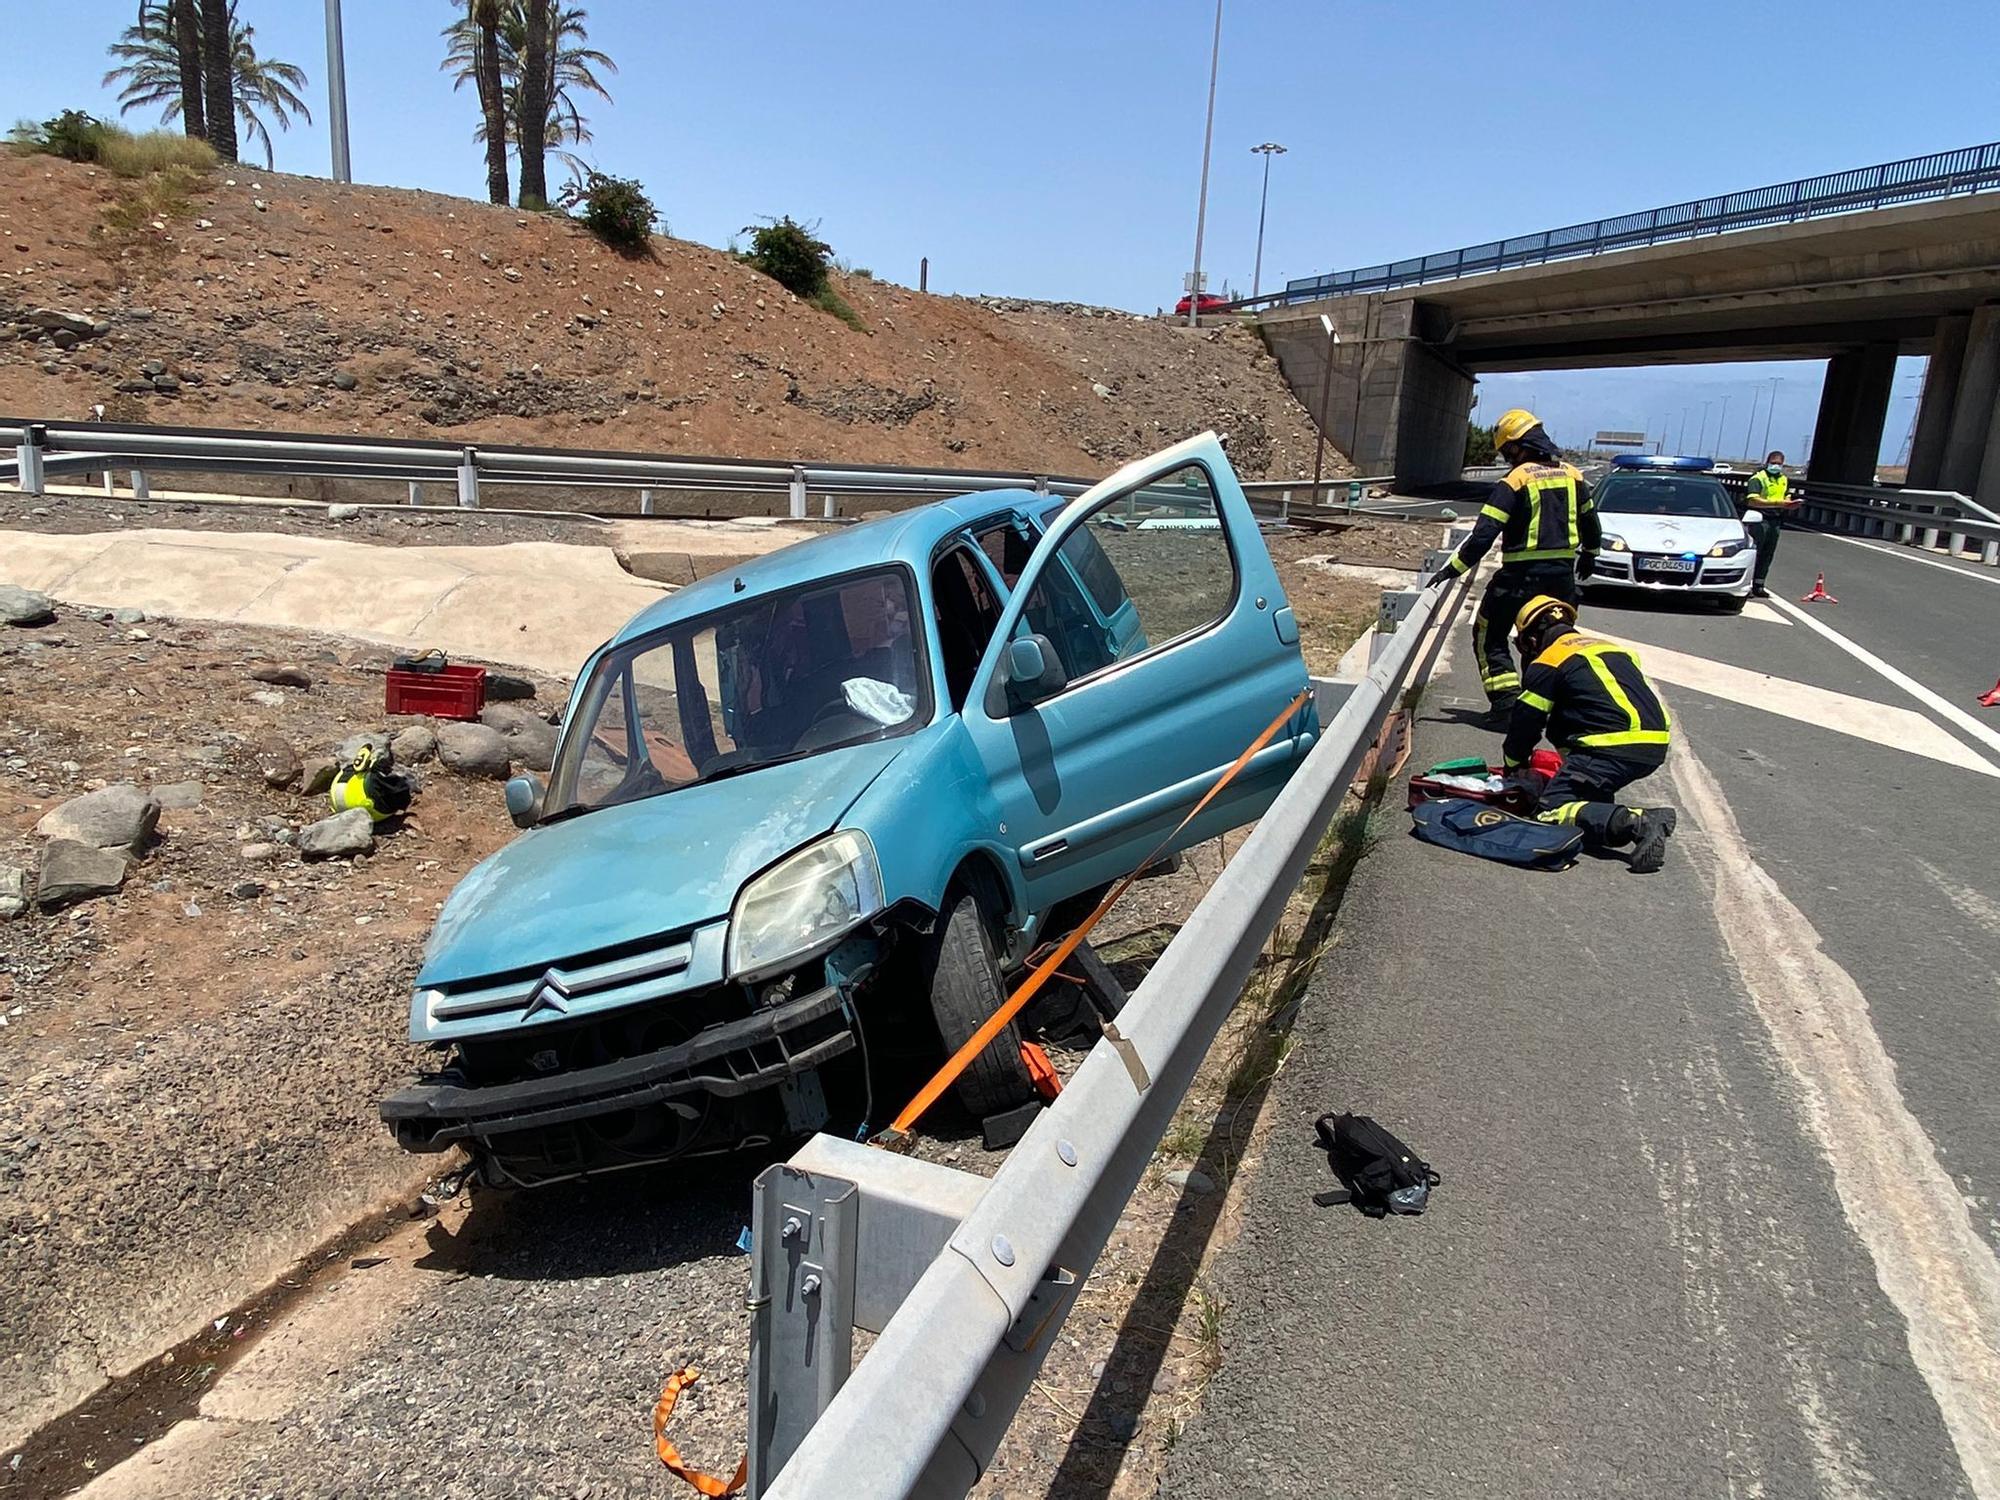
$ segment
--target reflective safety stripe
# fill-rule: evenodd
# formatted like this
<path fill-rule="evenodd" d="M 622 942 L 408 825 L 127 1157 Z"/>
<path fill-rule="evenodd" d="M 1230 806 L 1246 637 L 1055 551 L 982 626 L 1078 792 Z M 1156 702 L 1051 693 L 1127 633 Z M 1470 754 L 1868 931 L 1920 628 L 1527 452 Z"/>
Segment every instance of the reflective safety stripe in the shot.
<path fill-rule="evenodd" d="M 1487 503 L 1481 510 L 1481 515 L 1504 525 L 1510 519 L 1509 512 Z"/>
<path fill-rule="evenodd" d="M 1572 801 L 1555 808 L 1539 811 L 1536 816 L 1538 821 L 1555 824 L 1574 824 L 1577 820 L 1579 813 L 1590 804 L 1583 801 Z"/>
<path fill-rule="evenodd" d="M 1567 548 L 1546 548 L 1503 551 L 1502 556 L 1503 564 L 1521 562 L 1551 560 L 1573 560 L 1576 555 L 1575 546 Z"/>
<path fill-rule="evenodd" d="M 1577 737 L 1575 744 L 1587 748 L 1599 748 L 1634 745 L 1669 745 L 1671 731 L 1664 729 L 1657 730 L 1635 729 L 1631 730 L 1584 735 Z"/>
<path fill-rule="evenodd" d="M 1454 575 L 1463 575 L 1469 570 L 1469 566 L 1460 555 L 1454 553 L 1449 562 L 1448 566 Z"/>
<path fill-rule="evenodd" d="M 1583 656 L 1607 694 L 1624 714 L 1628 725 L 1634 731 L 1638 730 L 1643 721 L 1631 699 L 1617 682 L 1603 659 L 1604 644 L 1593 643 L 1579 648 L 1578 654 Z"/>
<path fill-rule="evenodd" d="M 1523 691 L 1520 696 L 1522 703 L 1540 712 L 1546 714 L 1552 711 L 1553 707 L 1552 701 L 1541 694 L 1530 691 Z"/>
<path fill-rule="evenodd" d="M 1488 676 L 1484 671 L 1481 676 L 1482 685 L 1490 692 L 1505 690 L 1514 690 L 1520 687 L 1521 679 L 1518 673 L 1512 671 Z"/>

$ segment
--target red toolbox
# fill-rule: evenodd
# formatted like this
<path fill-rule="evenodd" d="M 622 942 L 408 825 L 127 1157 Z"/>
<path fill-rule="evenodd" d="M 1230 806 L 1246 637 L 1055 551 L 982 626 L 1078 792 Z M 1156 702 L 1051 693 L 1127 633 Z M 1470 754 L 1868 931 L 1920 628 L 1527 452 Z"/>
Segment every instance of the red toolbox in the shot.
<path fill-rule="evenodd" d="M 421 715 L 458 720 L 477 720 L 484 706 L 487 673 L 485 667 L 450 665 L 440 657 L 399 660 L 387 672 L 384 704 L 389 714 Z"/>

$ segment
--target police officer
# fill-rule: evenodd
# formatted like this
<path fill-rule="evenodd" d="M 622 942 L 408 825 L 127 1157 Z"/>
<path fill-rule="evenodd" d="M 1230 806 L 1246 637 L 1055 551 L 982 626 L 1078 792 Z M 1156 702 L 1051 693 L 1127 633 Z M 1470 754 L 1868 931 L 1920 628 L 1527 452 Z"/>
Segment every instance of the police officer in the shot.
<path fill-rule="evenodd" d="M 1534 414 L 1519 408 L 1506 411 L 1495 425 L 1495 441 L 1510 472 L 1493 486 L 1469 538 L 1426 584 L 1462 575 L 1478 564 L 1497 538 L 1502 546 L 1502 564 L 1479 601 L 1473 625 L 1474 651 L 1495 721 L 1504 724 L 1519 695 L 1521 680 L 1508 646 L 1509 626 L 1529 599 L 1542 595 L 1575 603 L 1579 575 L 1587 578 L 1600 544 L 1600 523 L 1581 472 L 1562 460 L 1560 452 Z"/>
<path fill-rule="evenodd" d="M 1669 714 L 1630 649 L 1576 633 L 1576 608 L 1566 601 L 1545 595 L 1530 600 L 1517 615 L 1516 631 L 1525 665 L 1522 688 L 1502 750 L 1509 773 L 1523 768 L 1545 734 L 1566 755 L 1562 768 L 1540 792 L 1537 816 L 1541 821 L 1579 826 L 1592 850 L 1631 846 L 1630 867 L 1637 874 L 1660 870 L 1678 817 L 1672 808 L 1645 809 L 1619 804 L 1620 793 L 1664 764 L 1672 730 Z"/>
<path fill-rule="evenodd" d="M 1783 515 L 1800 505 L 1799 499 L 1790 494 L 1788 475 L 1784 472 L 1785 455 L 1780 451 L 1772 451 L 1767 457 L 1764 467 L 1751 473 L 1746 490 L 1747 512 L 1761 516 L 1759 523 L 1751 527 L 1756 553 L 1752 597 L 1768 597 L 1766 583 L 1777 549 Z"/>

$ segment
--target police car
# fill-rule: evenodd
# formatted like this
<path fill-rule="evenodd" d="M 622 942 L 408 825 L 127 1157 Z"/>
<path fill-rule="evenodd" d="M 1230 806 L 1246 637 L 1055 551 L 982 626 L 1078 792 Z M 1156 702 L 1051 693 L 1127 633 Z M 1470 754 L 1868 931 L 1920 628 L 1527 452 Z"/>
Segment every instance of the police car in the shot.
<path fill-rule="evenodd" d="M 1737 505 L 1707 458 L 1654 455 L 1620 455 L 1612 461 L 1611 471 L 1592 489 L 1604 536 L 1595 567 L 1584 587 L 1640 590 L 1704 597 L 1733 612 L 1750 596 L 1755 558 L 1754 526 L 1739 517 Z"/>

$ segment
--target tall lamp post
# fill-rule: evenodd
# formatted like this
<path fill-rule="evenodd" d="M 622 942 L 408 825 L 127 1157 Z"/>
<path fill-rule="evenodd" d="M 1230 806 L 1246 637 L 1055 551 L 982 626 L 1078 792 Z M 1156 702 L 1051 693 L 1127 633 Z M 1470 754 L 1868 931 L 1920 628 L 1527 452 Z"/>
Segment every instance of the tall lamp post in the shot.
<path fill-rule="evenodd" d="M 1252 300 L 1259 296 L 1261 276 L 1261 256 L 1264 239 L 1271 159 L 1274 155 L 1286 153 L 1287 148 L 1275 142 L 1267 142 L 1251 148 L 1254 153 L 1263 156 L 1263 176 L 1256 250 L 1253 272 Z"/>
<path fill-rule="evenodd" d="M 1222 0 L 1216 0 L 1209 87 L 1193 266 L 1188 290 L 1189 300 L 1188 323 L 1190 327 L 1198 326 L 1199 304 L 1202 287 L 1201 265 L 1205 224 L 1206 198 L 1209 174 L 1222 12 Z"/>
<path fill-rule="evenodd" d="M 1330 317 L 1322 312 L 1319 318 L 1328 341 L 1325 348 L 1319 407 L 1316 424 L 1318 430 L 1311 504 L 1322 504 L 1320 488 L 1322 476 L 1324 452 L 1327 440 L 1326 425 L 1329 419 L 1330 392 L 1335 352 L 1339 344 L 1338 334 Z M 1350 446 L 1355 446 L 1351 437 Z"/>
<path fill-rule="evenodd" d="M 1770 443 L 1771 417 L 1774 412 L 1778 386 L 1782 383 L 1782 377 L 1772 377 L 1770 381 L 1771 387 L 1771 396 L 1767 408 L 1764 435 L 1764 449 L 1767 455 L 1770 451 Z"/>
<path fill-rule="evenodd" d="M 344 183 L 352 182 L 344 66 L 344 54 L 340 0 L 325 0 L 325 30 L 329 100 L 328 117 L 331 141 L 331 173 L 334 181 Z"/>

